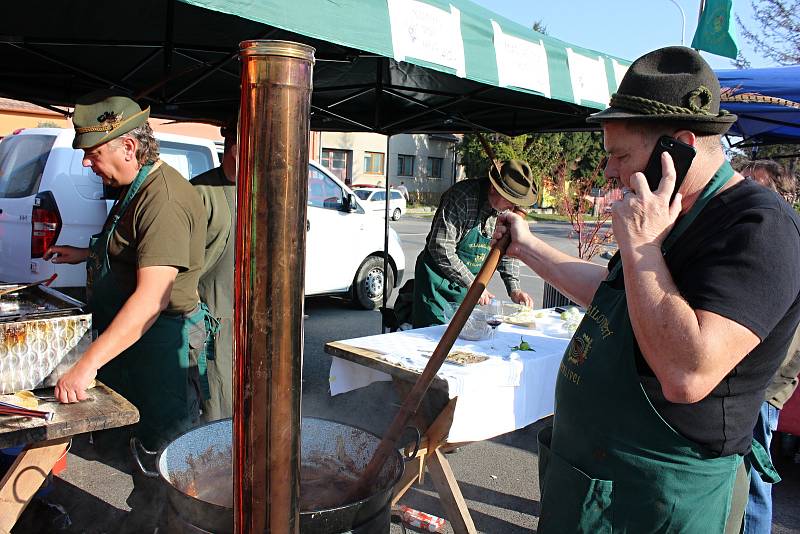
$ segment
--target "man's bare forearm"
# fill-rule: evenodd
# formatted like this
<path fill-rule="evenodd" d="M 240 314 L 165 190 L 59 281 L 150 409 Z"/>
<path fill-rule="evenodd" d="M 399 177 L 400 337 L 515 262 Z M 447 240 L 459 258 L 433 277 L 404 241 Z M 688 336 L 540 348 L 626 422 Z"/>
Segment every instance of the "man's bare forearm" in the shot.
<path fill-rule="evenodd" d="M 666 398 L 673 402 L 692 403 L 703 399 L 741 359 L 760 342 L 757 336 L 742 326 L 724 317 L 701 310 L 694 310 L 681 295 L 668 270 L 658 245 L 642 245 L 632 249 L 621 248 L 626 271 L 625 282 L 628 309 L 635 337 L 645 359 L 658 379 Z"/>
<path fill-rule="evenodd" d="M 162 310 L 160 304 L 147 296 L 134 292 L 125 303 L 106 330 L 93 342 L 83 357 L 97 370 L 134 344 L 153 324 Z"/>
<path fill-rule="evenodd" d="M 601 282 L 607 277 L 607 268 L 568 255 L 554 248 L 535 236 L 531 235 L 524 244 L 513 243 L 509 250 L 509 254 L 520 259 L 546 281 L 576 302 L 584 306 L 589 304 Z"/>
<path fill-rule="evenodd" d="M 137 285 L 135 291 L 131 294 L 106 330 L 90 346 L 80 360 L 85 364 L 90 364 L 93 368 L 98 369 L 134 344 L 152 325 L 160 314 L 168 305 L 173 283 L 178 272 L 176 268 L 165 266 L 141 267 L 137 272 Z"/>

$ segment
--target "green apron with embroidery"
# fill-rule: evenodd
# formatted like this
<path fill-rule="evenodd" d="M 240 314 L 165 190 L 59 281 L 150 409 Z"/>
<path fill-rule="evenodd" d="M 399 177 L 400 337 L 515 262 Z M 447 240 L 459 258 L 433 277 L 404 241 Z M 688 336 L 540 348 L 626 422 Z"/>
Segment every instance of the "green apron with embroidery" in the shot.
<path fill-rule="evenodd" d="M 541 496 L 540 534 L 593 533 L 720 533 L 725 530 L 737 471 L 743 460 L 741 454 L 719 457 L 680 435 L 664 421 L 650 402 L 641 385 L 635 362 L 636 343 L 629 317 L 624 286 L 614 287 L 614 282 L 623 275 L 620 260 L 598 289 L 561 362 L 556 387 L 554 426 L 542 430 L 539 435 L 539 471 Z M 662 247 L 665 254 L 708 202 L 734 174 L 727 161 L 717 172 L 692 208 L 675 226 Z"/>
<path fill-rule="evenodd" d="M 414 298 L 412 315 L 414 328 L 418 328 L 445 323 L 448 310 L 452 304 L 459 305 L 466 295 L 468 289 L 442 275 L 426 247 L 417 258 L 415 270 L 414 289 Z M 478 273 L 490 249 L 490 238 L 484 236 L 481 232 L 480 226 L 476 226 L 467 233 L 460 241 L 456 249 L 457 256 L 466 266 L 473 275 Z"/>
<path fill-rule="evenodd" d="M 209 336 L 209 326 L 212 320 L 205 305 L 199 304 L 192 312 L 178 315 L 161 314 L 137 342 L 102 367 L 98 372 L 98 379 L 121 394 L 138 408 L 141 417 L 134 433 L 148 449 L 156 450 L 195 423 L 199 414 L 200 396 L 204 394 L 201 376 L 205 376 L 205 349 Z M 120 219 L 150 172 L 152 165 L 145 165 L 140 171 L 102 231 L 91 238 L 87 263 L 87 295 L 93 316 L 93 328 L 102 334 L 130 296 L 122 292 L 110 264 L 108 245 Z"/>

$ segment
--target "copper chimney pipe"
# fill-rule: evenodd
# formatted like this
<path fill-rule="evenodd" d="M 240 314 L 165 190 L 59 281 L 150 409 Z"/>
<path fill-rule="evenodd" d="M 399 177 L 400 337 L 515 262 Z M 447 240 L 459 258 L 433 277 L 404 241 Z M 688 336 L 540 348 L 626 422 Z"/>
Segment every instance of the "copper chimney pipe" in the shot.
<path fill-rule="evenodd" d="M 260 40 L 241 42 L 242 80 L 239 135 L 238 198 L 236 239 L 233 455 L 234 471 L 234 532 L 240 534 L 269 533 L 278 534 L 299 532 L 299 491 L 302 353 L 303 347 L 303 313 L 309 120 L 314 48 L 293 42 Z"/>

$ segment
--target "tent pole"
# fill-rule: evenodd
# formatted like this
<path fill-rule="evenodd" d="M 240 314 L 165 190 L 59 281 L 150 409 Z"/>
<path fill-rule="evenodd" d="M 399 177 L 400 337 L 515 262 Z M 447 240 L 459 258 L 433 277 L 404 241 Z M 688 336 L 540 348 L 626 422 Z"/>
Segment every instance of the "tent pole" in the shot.
<path fill-rule="evenodd" d="M 411 122 L 416 118 L 424 116 L 433 112 L 438 112 L 445 108 L 470 100 L 473 96 L 477 96 L 490 90 L 491 89 L 479 89 L 471 94 L 455 97 L 441 104 L 430 107 L 424 111 L 403 118 L 388 124 L 384 125 L 384 129 L 391 129 L 394 131 L 403 131 L 397 127 L 406 123 Z M 446 117 L 447 113 L 442 112 Z"/>
<path fill-rule="evenodd" d="M 218 71 L 229 72 L 222 69 L 223 67 L 232 60 L 238 58 L 238 52 L 233 52 L 211 66 L 208 70 L 193 81 L 189 83 L 171 97 L 167 100 L 171 102 L 213 74 Z M 256 40 L 265 39 L 269 39 L 277 30 L 271 30 L 256 38 Z M 177 52 L 181 55 L 197 62 L 197 60 L 188 54 Z M 230 73 L 229 74 L 238 78 L 240 76 Z"/>
<path fill-rule="evenodd" d="M 386 132 L 386 153 L 384 169 L 385 183 L 384 218 L 383 274 L 382 308 L 380 309 L 385 310 L 387 306 L 388 295 L 391 290 L 388 283 L 388 270 L 390 267 L 388 261 L 389 212 L 390 183 L 389 180 L 389 155 L 391 134 Z M 375 105 L 373 120 L 375 131 L 382 131 L 381 124 L 381 105 L 383 97 L 383 91 L 384 79 L 383 81 L 384 70 L 388 71 L 388 58 L 383 58 L 376 63 Z M 385 314 L 381 312 L 381 333 L 385 333 L 386 327 Z"/>
<path fill-rule="evenodd" d="M 105 77 L 76 66 L 53 56 L 42 53 L 25 45 L 9 42 L 9 46 L 22 50 L 29 54 L 36 56 L 56 65 L 63 67 L 72 71 L 100 82 L 112 88 L 118 88 L 129 94 L 135 93 L 132 88 L 124 83 L 111 80 Z"/>
<path fill-rule="evenodd" d="M 325 114 L 329 116 L 360 128 L 366 132 L 375 132 L 374 128 L 368 126 L 350 119 L 342 115 L 340 115 L 330 111 L 326 108 L 320 107 L 312 104 L 312 110 Z"/>
<path fill-rule="evenodd" d="M 121 79 L 123 81 L 127 80 L 156 57 L 163 52 L 160 48 L 153 51 L 146 57 L 136 65 L 129 70 Z"/>
<path fill-rule="evenodd" d="M 382 308 L 386 309 L 387 305 L 388 295 L 392 289 L 389 285 L 388 269 L 392 268 L 388 265 L 389 220 L 390 190 L 391 192 L 389 179 L 390 143 L 391 135 L 387 135 L 386 146 L 385 183 L 385 205 L 384 213 L 385 217 L 384 224 L 384 238 L 383 261 L 383 283 Z M 381 317 L 381 333 L 385 333 L 385 322 L 384 315 L 382 312 Z"/>
<path fill-rule="evenodd" d="M 169 80 L 173 68 L 174 34 L 174 22 L 175 0 L 168 0 L 166 7 L 166 15 L 164 43 L 163 52 L 163 75 L 165 80 Z M 162 90 L 162 98 L 166 99 L 166 85 Z"/>
<path fill-rule="evenodd" d="M 178 92 L 175 93 L 167 100 L 171 102 L 188 91 L 219 70 L 220 70 L 228 63 L 232 60 L 238 58 L 238 52 L 230 54 L 215 64 L 201 75 L 181 88 Z"/>

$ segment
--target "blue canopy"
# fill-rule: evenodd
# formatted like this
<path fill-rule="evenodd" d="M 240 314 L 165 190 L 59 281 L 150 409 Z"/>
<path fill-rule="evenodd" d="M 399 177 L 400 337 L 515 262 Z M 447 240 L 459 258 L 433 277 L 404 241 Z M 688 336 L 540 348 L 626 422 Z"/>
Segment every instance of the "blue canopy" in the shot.
<path fill-rule="evenodd" d="M 763 144 L 791 143 L 800 143 L 800 66 L 716 71 L 722 90 L 722 108 L 738 115 L 738 120 L 730 130 L 730 134 L 743 137 L 746 143 L 751 141 Z"/>

